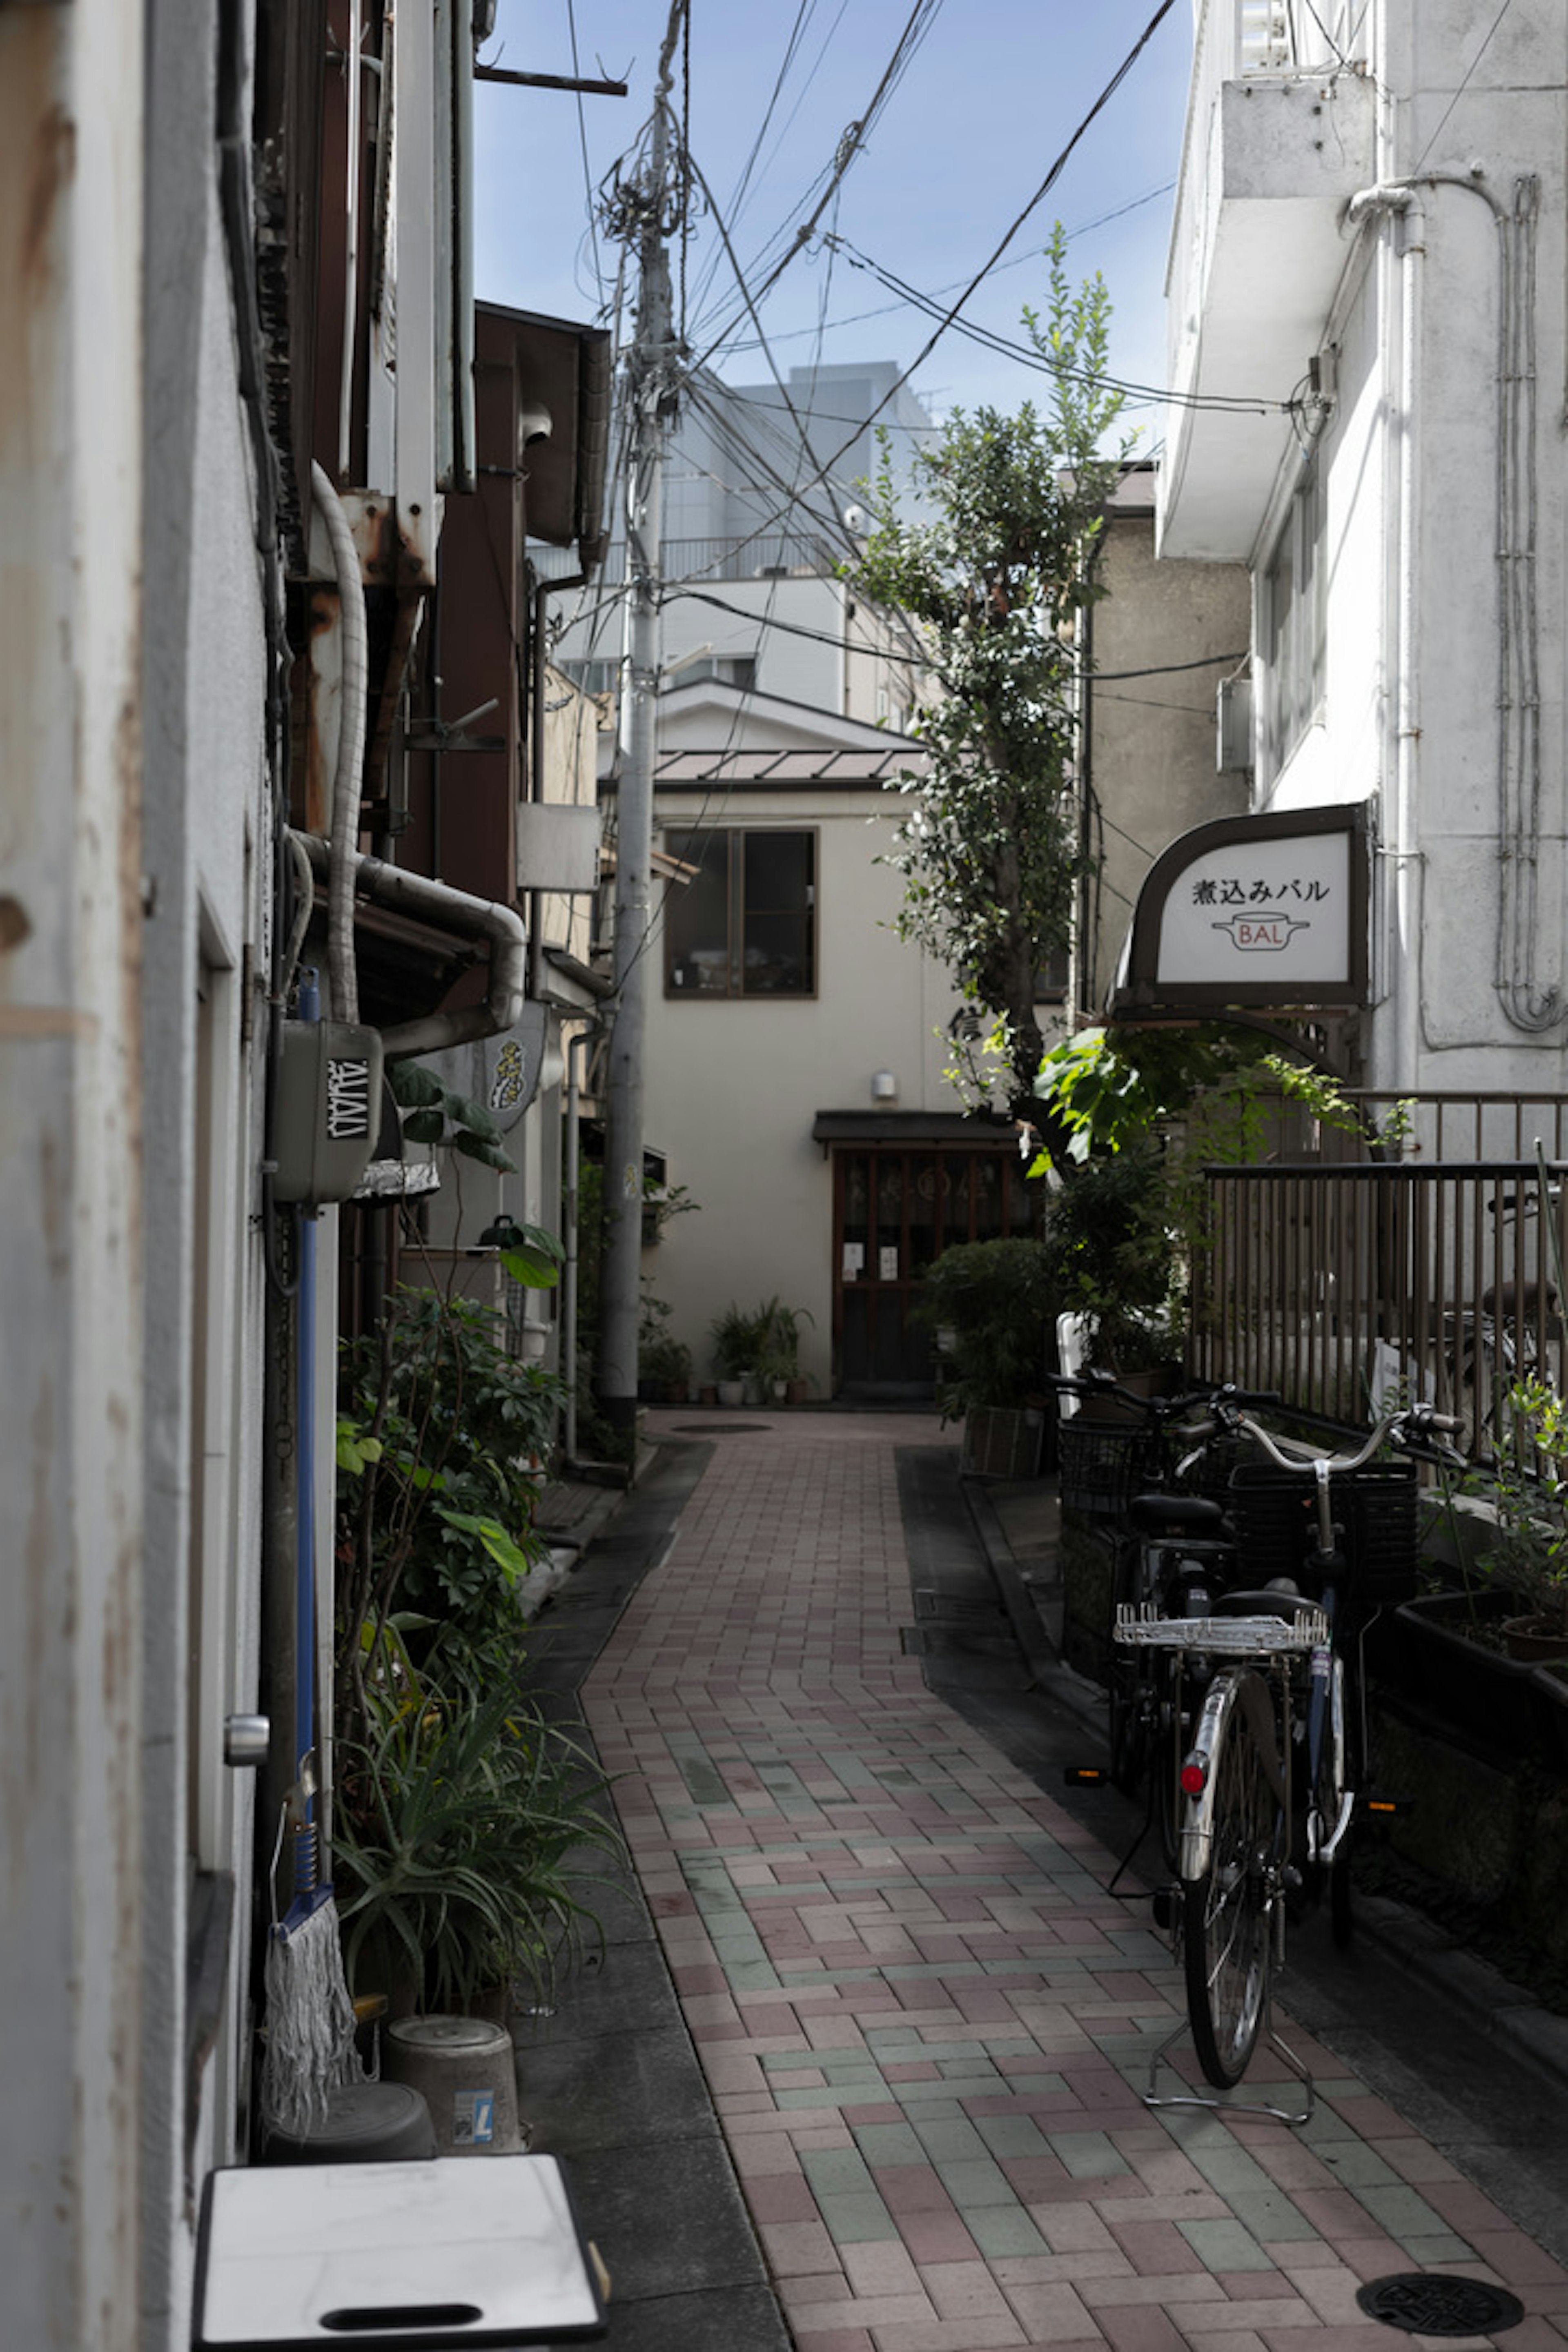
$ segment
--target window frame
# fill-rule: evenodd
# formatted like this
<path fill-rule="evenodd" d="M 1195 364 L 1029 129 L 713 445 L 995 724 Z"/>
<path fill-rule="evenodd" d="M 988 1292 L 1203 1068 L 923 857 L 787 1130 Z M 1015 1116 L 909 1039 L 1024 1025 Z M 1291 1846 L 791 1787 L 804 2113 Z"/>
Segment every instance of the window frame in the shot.
<path fill-rule="evenodd" d="M 707 852 L 714 843 L 724 843 L 726 985 L 722 988 L 682 986 L 676 976 L 679 966 L 676 924 L 670 919 L 668 900 L 664 933 L 664 992 L 668 1001 L 700 1003 L 791 1003 L 816 1001 L 820 991 L 820 825 L 780 822 L 744 825 L 701 826 L 666 820 L 662 827 L 663 847 L 673 859 L 689 864 L 694 836 Z M 799 989 L 747 988 L 745 984 L 745 845 L 755 839 L 796 838 L 808 843 L 809 867 L 804 909 L 808 985 Z M 752 908 L 751 912 L 795 914 L 794 908 Z"/>
<path fill-rule="evenodd" d="M 1296 487 L 1262 577 L 1263 700 L 1261 743 L 1267 773 L 1272 778 L 1283 770 L 1321 713 L 1325 692 L 1327 600 L 1323 543 L 1324 507 L 1321 472 L 1314 454 Z"/>

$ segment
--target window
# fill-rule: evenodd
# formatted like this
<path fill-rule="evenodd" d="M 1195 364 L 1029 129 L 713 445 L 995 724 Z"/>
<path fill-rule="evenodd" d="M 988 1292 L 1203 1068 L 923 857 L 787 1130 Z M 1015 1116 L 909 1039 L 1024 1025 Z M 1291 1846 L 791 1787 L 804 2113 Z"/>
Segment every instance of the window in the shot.
<path fill-rule="evenodd" d="M 694 870 L 692 880 L 671 890 L 666 903 L 667 994 L 731 997 L 809 995 L 815 992 L 815 877 L 816 840 L 814 831 L 729 830 L 667 834 L 666 849 Z"/>
<path fill-rule="evenodd" d="M 662 689 L 667 692 L 696 682 L 710 681 L 721 682 L 748 692 L 755 689 L 757 666 L 756 656 L 709 656 L 675 661 L 665 674 Z"/>
<path fill-rule="evenodd" d="M 616 688 L 620 665 L 619 658 L 564 659 L 556 666 L 586 694 L 594 696 L 613 692 Z"/>
<path fill-rule="evenodd" d="M 1324 688 L 1324 601 L 1321 546 L 1321 498 L 1316 466 L 1311 464 L 1296 493 L 1263 582 L 1263 641 L 1265 652 L 1263 749 L 1270 775 L 1279 772 L 1314 719 Z"/>

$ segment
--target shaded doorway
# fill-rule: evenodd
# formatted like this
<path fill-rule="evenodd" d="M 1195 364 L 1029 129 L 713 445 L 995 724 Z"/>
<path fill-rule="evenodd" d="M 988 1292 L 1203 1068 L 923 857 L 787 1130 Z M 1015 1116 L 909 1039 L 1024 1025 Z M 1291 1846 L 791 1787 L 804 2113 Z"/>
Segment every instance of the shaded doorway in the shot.
<path fill-rule="evenodd" d="M 1036 1212 L 1015 1137 L 1009 1133 L 984 1145 L 835 1148 L 833 1155 L 833 1351 L 835 1392 L 853 1399 L 918 1402 L 934 1395 L 937 1373 L 934 1335 L 916 1315 L 925 1273 L 941 1252 L 961 1244 L 1028 1234 L 1035 1230 Z"/>

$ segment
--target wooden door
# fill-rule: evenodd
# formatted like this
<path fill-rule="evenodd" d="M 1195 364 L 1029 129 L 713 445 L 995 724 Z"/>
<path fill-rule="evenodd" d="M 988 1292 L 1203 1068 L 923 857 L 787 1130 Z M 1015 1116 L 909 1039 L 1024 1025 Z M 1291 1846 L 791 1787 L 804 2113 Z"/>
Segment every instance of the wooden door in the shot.
<path fill-rule="evenodd" d="M 925 1271 L 948 1246 L 1032 1231 L 1033 1207 L 1016 1146 L 1007 1140 L 986 1146 L 843 1147 L 836 1150 L 834 1174 L 834 1356 L 836 1393 L 914 1400 L 934 1394 L 936 1375 L 934 1336 L 916 1314 Z"/>

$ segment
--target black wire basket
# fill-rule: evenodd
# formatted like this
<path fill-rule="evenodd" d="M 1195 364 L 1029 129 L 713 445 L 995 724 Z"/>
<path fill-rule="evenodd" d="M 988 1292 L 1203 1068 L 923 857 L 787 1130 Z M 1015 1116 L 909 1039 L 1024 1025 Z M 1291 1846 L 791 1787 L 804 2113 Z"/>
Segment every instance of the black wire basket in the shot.
<path fill-rule="evenodd" d="M 1407 1461 L 1370 1464 L 1332 1480 L 1332 1509 L 1349 1564 L 1347 1589 L 1352 1600 L 1362 1608 L 1393 1605 L 1414 1597 L 1418 1581 L 1418 1465 Z M 1243 1580 L 1258 1586 L 1276 1575 L 1293 1573 L 1317 1541 L 1316 1489 L 1313 1480 L 1253 1463 L 1238 1465 L 1232 1474 L 1227 1502 L 1236 1527 Z"/>
<path fill-rule="evenodd" d="M 1092 1516 L 1121 1517 L 1134 1496 L 1162 1483 L 1163 1451 L 1158 1433 L 1137 1423 L 1124 1425 L 1092 1420 L 1079 1412 L 1060 1423 L 1058 1433 L 1059 1496 L 1062 1507 Z"/>

